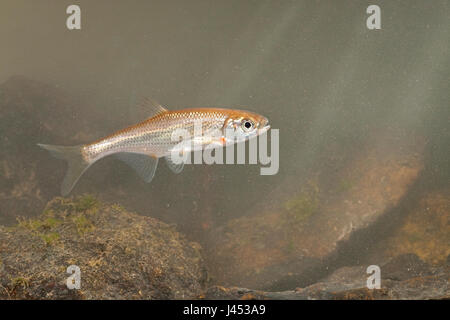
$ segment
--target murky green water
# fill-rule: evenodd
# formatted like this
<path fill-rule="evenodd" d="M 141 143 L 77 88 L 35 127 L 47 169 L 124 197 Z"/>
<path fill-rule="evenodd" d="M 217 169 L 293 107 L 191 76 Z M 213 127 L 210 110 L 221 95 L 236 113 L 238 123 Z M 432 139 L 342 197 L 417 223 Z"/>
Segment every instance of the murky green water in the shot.
<path fill-rule="evenodd" d="M 381 30 L 369 30 L 366 25 L 368 3 L 352 1 L 170 1 L 76 1 L 81 9 L 81 30 L 68 30 L 66 25 L 68 1 L 3 1 L 0 5 L 0 107 L 1 160 L 0 193 L 0 225 L 13 226 L 18 217 L 37 218 L 49 201 L 58 195 L 66 166 L 38 148 L 35 143 L 71 145 L 87 143 L 146 118 L 148 112 L 138 104 L 145 97 L 151 97 L 172 110 L 190 107 L 218 107 L 243 108 L 265 115 L 274 129 L 279 129 L 279 172 L 275 175 L 260 175 L 260 165 L 187 165 L 178 176 L 161 163 L 151 184 L 146 184 L 126 165 L 110 158 L 99 161 L 84 174 L 70 196 L 89 194 L 103 203 L 119 205 L 129 211 L 171 224 L 190 241 L 198 242 L 202 249 L 201 255 L 210 278 L 203 290 L 215 285 L 234 286 L 274 291 L 291 290 L 319 282 L 332 283 L 331 274 L 345 266 L 363 268 L 345 277 L 366 279 L 366 266 L 380 265 L 383 279 L 383 266 L 402 255 L 413 254 L 430 268 L 447 268 L 450 251 L 449 202 L 449 152 L 450 6 L 448 1 L 376 1 L 381 11 Z M 1 277 L 7 285 L 10 278 L 18 279 L 3 268 Z M 46 221 L 36 228 L 50 228 Z"/>

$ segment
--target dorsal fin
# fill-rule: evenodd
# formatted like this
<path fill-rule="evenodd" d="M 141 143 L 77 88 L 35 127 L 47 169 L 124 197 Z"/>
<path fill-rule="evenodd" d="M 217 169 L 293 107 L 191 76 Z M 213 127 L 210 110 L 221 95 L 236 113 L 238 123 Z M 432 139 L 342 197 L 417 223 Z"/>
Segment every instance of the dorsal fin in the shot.
<path fill-rule="evenodd" d="M 146 111 L 149 115 L 149 117 L 153 117 L 160 114 L 169 111 L 156 101 L 152 99 L 147 97 L 148 98 L 144 98 L 140 104 L 140 107 L 146 110 Z"/>

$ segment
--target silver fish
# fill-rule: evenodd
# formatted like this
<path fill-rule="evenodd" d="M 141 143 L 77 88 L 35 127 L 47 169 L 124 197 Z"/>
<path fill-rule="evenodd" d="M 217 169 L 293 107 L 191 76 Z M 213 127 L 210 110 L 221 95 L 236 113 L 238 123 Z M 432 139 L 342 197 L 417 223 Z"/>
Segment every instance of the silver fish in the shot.
<path fill-rule="evenodd" d="M 40 144 L 37 145 L 49 151 L 54 157 L 66 160 L 68 164 L 68 169 L 61 188 L 61 195 L 68 195 L 83 173 L 95 162 L 109 155 L 113 154 L 131 166 L 146 182 L 150 182 L 154 176 L 159 158 L 164 157 L 173 172 L 180 173 L 184 164 L 172 161 L 171 157 L 172 151 L 180 144 L 171 137 L 176 129 L 182 129 L 189 133 L 190 141 L 186 144 L 194 147 L 184 150 L 185 152 L 199 150 L 212 143 L 223 146 L 235 143 L 237 140 L 230 141 L 225 131 L 232 129 L 236 137 L 245 140 L 256 136 L 270 129 L 267 118 L 258 114 L 243 110 L 216 108 L 195 108 L 173 111 L 169 111 L 153 100 L 147 99 L 144 103 L 152 116 L 141 122 L 118 131 L 106 137 L 85 145 L 71 146 L 60 146 Z M 196 123 L 201 123 L 201 130 L 200 136 L 195 130 Z M 210 135 L 213 130 L 220 131 L 219 135 Z"/>

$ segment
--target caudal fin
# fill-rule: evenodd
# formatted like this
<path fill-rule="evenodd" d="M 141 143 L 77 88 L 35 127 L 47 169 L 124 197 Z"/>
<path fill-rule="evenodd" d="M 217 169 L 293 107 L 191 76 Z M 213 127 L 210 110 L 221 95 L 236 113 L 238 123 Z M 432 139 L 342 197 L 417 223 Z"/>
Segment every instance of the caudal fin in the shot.
<path fill-rule="evenodd" d="M 59 146 L 53 145 L 37 144 L 42 148 L 48 150 L 52 156 L 57 157 L 55 158 L 66 160 L 68 164 L 68 169 L 65 177 L 62 184 L 61 189 L 61 194 L 65 196 L 70 193 L 74 186 L 77 182 L 86 169 L 89 167 L 90 163 L 84 160 L 81 151 L 81 146 Z"/>

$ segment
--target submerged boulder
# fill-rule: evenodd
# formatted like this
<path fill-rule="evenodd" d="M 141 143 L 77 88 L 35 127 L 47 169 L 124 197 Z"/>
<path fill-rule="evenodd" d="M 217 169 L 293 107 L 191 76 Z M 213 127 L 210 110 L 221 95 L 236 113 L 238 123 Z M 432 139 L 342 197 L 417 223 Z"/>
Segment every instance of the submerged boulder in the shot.
<path fill-rule="evenodd" d="M 56 198 L 49 202 L 43 214 L 36 219 L 20 219 L 17 225 L 10 227 L 0 226 L 0 299 L 184 299 L 195 298 L 201 294 L 205 286 L 207 274 L 201 253 L 201 246 L 187 240 L 171 226 L 150 217 L 144 217 L 127 211 L 119 205 L 105 205 L 91 196 L 86 195 L 76 199 Z M 66 283 L 69 276 L 66 269 L 72 265 L 79 266 L 81 273 L 81 289 L 68 289 Z"/>
<path fill-rule="evenodd" d="M 63 91 L 56 87 L 19 76 L 15 76 L 0 85 L 0 147 L 2 155 L 0 159 L 0 224 L 4 224 L 14 222 L 17 215 L 31 215 L 40 213 L 50 199 L 59 194 L 59 187 L 64 174 L 65 165 L 55 166 L 55 162 L 49 161 L 49 155 L 42 151 L 36 144 L 44 142 L 50 142 L 56 144 L 77 144 L 80 140 L 89 139 L 88 133 L 92 133 L 88 122 L 89 118 L 80 116 L 88 109 L 88 105 L 83 105 L 74 98 L 69 98 Z M 76 127 L 72 124 L 77 121 Z"/>
<path fill-rule="evenodd" d="M 383 239 L 377 243 L 375 251 L 381 256 L 392 257 L 399 254 L 413 253 L 426 262 L 434 265 L 445 264 L 450 256 L 450 189 L 444 189 L 424 192 L 417 197 L 416 203 L 411 209 L 408 215 L 403 218 L 400 224 L 396 226 L 394 230 L 390 236 Z M 379 259 L 376 255 L 372 259 Z"/>
<path fill-rule="evenodd" d="M 340 243 L 348 241 L 354 232 L 369 227 L 381 217 L 391 212 L 400 202 L 423 169 L 423 157 L 424 139 L 419 136 L 393 130 L 374 132 L 364 147 L 350 159 L 345 166 L 332 174 L 318 173 L 306 183 L 302 185 L 299 192 L 286 199 L 284 207 L 266 212 L 260 212 L 228 221 L 225 225 L 215 229 L 212 234 L 208 257 L 211 262 L 211 276 L 220 284 L 226 286 L 243 286 L 257 289 L 286 290 L 295 285 L 312 283 L 321 276 L 320 269 L 326 273 L 328 259 L 336 254 Z"/>

